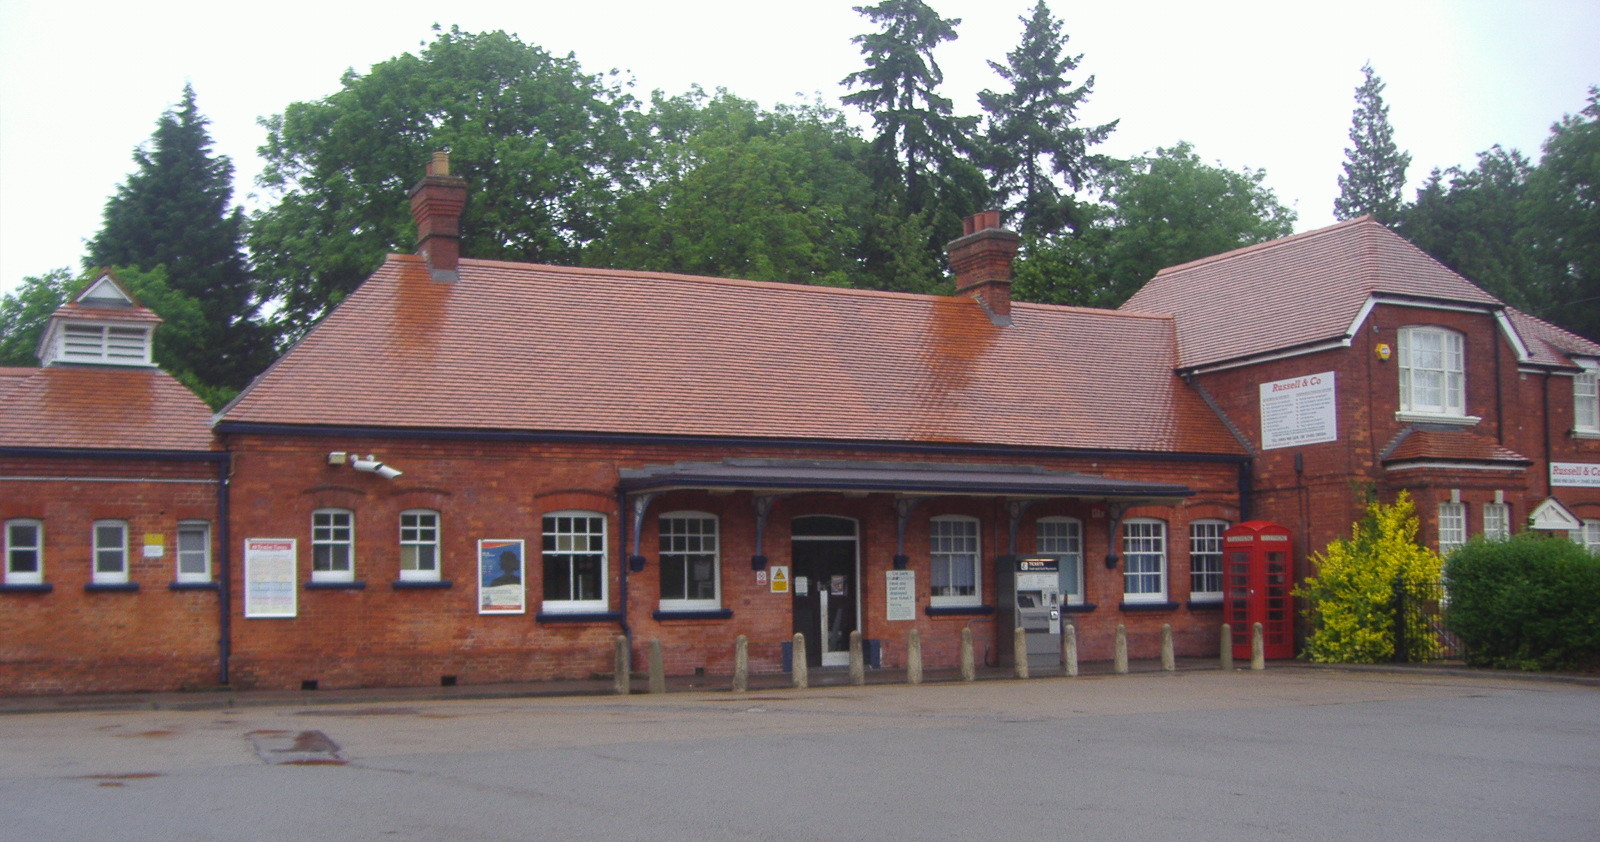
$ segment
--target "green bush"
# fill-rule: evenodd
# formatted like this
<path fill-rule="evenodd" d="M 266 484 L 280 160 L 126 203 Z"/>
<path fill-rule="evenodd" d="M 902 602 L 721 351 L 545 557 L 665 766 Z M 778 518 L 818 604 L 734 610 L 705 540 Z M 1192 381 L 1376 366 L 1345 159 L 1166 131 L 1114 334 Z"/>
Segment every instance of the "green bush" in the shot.
<path fill-rule="evenodd" d="M 1445 615 L 1446 626 L 1459 635 L 1466 648 L 1469 665 L 1530 670 L 1567 670 L 1600 666 L 1600 558 L 1564 538 L 1522 532 L 1507 541 L 1487 541 L 1477 538 L 1450 554 L 1445 571 L 1449 597 Z"/>
<path fill-rule="evenodd" d="M 1294 593 L 1310 602 L 1306 612 L 1310 627 L 1304 654 L 1312 660 L 1325 663 L 1377 663 L 1394 658 L 1394 584 L 1398 576 L 1405 580 L 1407 592 L 1417 601 L 1426 598 L 1439 580 L 1441 565 L 1440 555 L 1417 544 L 1418 521 L 1410 497 L 1403 491 L 1392 506 L 1370 501 L 1364 519 L 1353 525 L 1351 538 L 1333 541 L 1323 553 L 1312 555 L 1319 575 L 1308 578 Z M 1418 640 L 1428 633 L 1426 619 L 1418 614 L 1410 617 L 1409 635 Z"/>

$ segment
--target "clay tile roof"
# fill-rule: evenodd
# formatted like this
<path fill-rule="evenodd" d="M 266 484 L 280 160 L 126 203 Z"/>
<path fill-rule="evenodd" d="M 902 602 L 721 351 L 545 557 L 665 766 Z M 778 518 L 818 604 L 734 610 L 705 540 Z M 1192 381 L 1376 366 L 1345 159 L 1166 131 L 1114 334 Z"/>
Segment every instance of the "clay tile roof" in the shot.
<path fill-rule="evenodd" d="M 1391 443 L 1383 460 L 1386 465 L 1418 461 L 1438 461 L 1492 463 L 1506 463 L 1506 469 L 1515 469 L 1532 464 L 1532 460 L 1499 444 L 1495 440 L 1467 430 L 1459 429 L 1442 430 L 1406 428 Z"/>
<path fill-rule="evenodd" d="M 0 447 L 132 450 L 200 451 L 215 449 L 210 428 L 210 410 L 199 398 L 165 372 L 152 368 L 97 367 L 56 365 L 40 369 L 22 369 L 30 374 L 7 389 L 4 384 L 17 369 L 0 369 Z"/>
<path fill-rule="evenodd" d="M 8 367 L 0 367 L 0 400 L 4 399 L 11 390 L 40 369 L 34 368 Z"/>
<path fill-rule="evenodd" d="M 52 314 L 53 319 L 76 321 L 111 321 L 131 323 L 159 324 L 163 320 L 152 311 L 141 306 L 124 307 L 104 307 L 70 302 L 63 305 Z"/>
<path fill-rule="evenodd" d="M 579 432 L 1238 453 L 1239 446 L 1192 391 L 1174 376 L 1174 336 L 1171 318 L 1022 303 L 1013 304 L 1013 326 L 998 328 L 972 299 L 463 259 L 458 283 L 434 282 L 420 257 L 393 255 L 369 280 L 224 410 L 223 423 L 382 426 L 445 429 Z"/>
<path fill-rule="evenodd" d="M 1164 269 L 1123 305 L 1122 310 L 1175 314 L 1181 368 L 1204 366 L 1319 342 L 1344 339 L 1368 301 L 1375 295 L 1469 303 L 1489 307 L 1501 306 L 1498 300 L 1367 216 L 1343 223 Z"/>
<path fill-rule="evenodd" d="M 1516 332 L 1523 340 L 1529 352 L 1531 362 L 1538 364 L 1567 367 L 1576 365 L 1572 356 L 1600 357 L 1600 345 L 1524 312 L 1508 307 L 1507 314 Z"/>

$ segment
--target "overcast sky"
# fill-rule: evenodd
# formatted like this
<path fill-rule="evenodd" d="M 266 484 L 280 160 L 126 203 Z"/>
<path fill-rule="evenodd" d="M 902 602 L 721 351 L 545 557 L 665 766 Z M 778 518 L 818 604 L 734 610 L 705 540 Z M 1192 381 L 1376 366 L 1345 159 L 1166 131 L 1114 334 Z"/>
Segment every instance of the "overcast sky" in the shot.
<path fill-rule="evenodd" d="M 848 0 L 764 3 L 747 0 L 562 0 L 349 3 L 339 0 L 238 3 L 199 2 L 77 3 L 60 0 L 0 0 L 0 291 L 57 267 L 79 268 L 84 242 L 98 230 L 105 201 L 133 169 L 131 153 L 191 82 L 220 154 L 231 156 L 238 171 L 235 201 L 253 209 L 261 117 L 281 112 L 290 102 L 319 99 L 337 90 L 341 73 L 420 49 L 434 23 L 475 31 L 505 29 L 556 54 L 574 53 L 586 71 L 623 70 L 641 93 L 723 87 L 765 106 L 818 96 L 836 105 L 842 78 L 862 65 L 850 38 L 870 28 Z M 1329 225 L 1361 66 L 1370 60 L 1384 81 L 1396 142 L 1413 155 L 1412 188 L 1433 168 L 1472 164 L 1477 153 L 1498 142 L 1536 156 L 1552 122 L 1584 107 L 1588 87 L 1600 82 L 1600 3 L 1595 0 L 1390 0 L 1384 3 L 1196 2 L 1052 3 L 1076 53 L 1084 54 L 1078 77 L 1097 77 L 1085 122 L 1122 121 L 1103 151 L 1125 157 L 1187 139 L 1207 161 L 1266 170 L 1268 187 L 1299 213 L 1298 231 Z M 963 113 L 977 114 L 976 92 L 1003 86 L 985 64 L 1015 47 L 1032 0 L 930 0 L 942 15 L 961 19 L 957 39 L 935 54 L 946 76 L 945 92 Z"/>

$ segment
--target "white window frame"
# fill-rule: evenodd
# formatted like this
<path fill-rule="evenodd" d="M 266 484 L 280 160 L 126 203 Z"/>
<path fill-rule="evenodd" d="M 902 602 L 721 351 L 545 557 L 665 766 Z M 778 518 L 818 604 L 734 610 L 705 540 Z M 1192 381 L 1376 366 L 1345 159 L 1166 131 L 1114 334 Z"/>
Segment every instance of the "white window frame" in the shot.
<path fill-rule="evenodd" d="M 1398 333 L 1398 372 L 1401 420 L 1415 419 L 1424 420 L 1475 420 L 1466 415 L 1466 390 L 1464 364 L 1464 337 L 1458 332 L 1441 327 L 1411 326 L 1401 328 Z"/>
<path fill-rule="evenodd" d="M 606 611 L 608 607 L 609 519 L 603 513 L 583 510 L 562 510 L 543 514 L 541 526 L 541 571 L 542 611 L 552 613 L 585 613 Z M 573 556 L 598 556 L 598 597 L 575 598 L 569 586 L 579 578 L 573 572 Z M 549 586 L 549 569 L 558 557 L 567 566 L 568 594 L 553 598 Z M 574 529 L 562 530 L 558 527 L 562 518 L 598 519 L 598 532 Z M 575 543 L 581 538 L 587 538 L 590 547 L 580 551 Z M 598 537 L 599 549 L 592 547 Z M 557 528 L 551 529 L 553 521 Z"/>
<path fill-rule="evenodd" d="M 338 508 L 324 508 L 313 511 L 311 521 L 311 582 L 354 582 L 355 530 L 355 519 L 353 510 Z M 325 563 L 321 557 L 325 549 L 327 558 Z M 343 558 L 342 568 L 339 563 L 341 554 Z M 337 521 L 341 517 L 345 520 L 342 524 Z"/>
<path fill-rule="evenodd" d="M 1581 528 L 1568 533 L 1571 539 L 1592 553 L 1600 555 L 1600 519 L 1583 519 Z"/>
<path fill-rule="evenodd" d="M 442 564 L 440 553 L 441 519 L 438 511 L 430 509 L 408 509 L 399 513 L 398 524 L 399 547 L 398 574 L 399 581 L 440 581 Z"/>
<path fill-rule="evenodd" d="M 115 519 L 95 520 L 92 529 L 92 545 L 93 549 L 91 561 L 92 584 L 109 585 L 128 584 L 129 580 L 129 527 L 125 520 Z M 114 541 L 107 540 L 106 530 L 116 530 L 116 537 Z"/>
<path fill-rule="evenodd" d="M 982 605 L 981 534 L 980 521 L 974 517 L 959 515 L 944 515 L 931 518 L 929 522 L 930 557 L 930 607 L 959 607 L 978 606 Z M 964 587 L 958 584 L 957 572 L 966 567 L 971 580 L 971 593 L 958 593 Z M 942 585 L 938 574 L 942 569 L 944 573 Z"/>
<path fill-rule="evenodd" d="M 1600 437 L 1600 367 L 1600 363 L 1584 360 L 1579 363 L 1585 370 L 1574 376 L 1573 383 L 1574 405 L 1574 425 L 1573 432 L 1584 437 Z"/>
<path fill-rule="evenodd" d="M 1084 603 L 1083 532 L 1082 521 L 1076 518 L 1051 516 L 1038 518 L 1035 525 L 1035 548 L 1038 555 L 1054 557 L 1057 561 L 1062 583 L 1061 597 L 1065 605 L 1080 605 Z M 1076 590 L 1070 590 L 1064 582 L 1071 581 L 1076 582 Z"/>
<path fill-rule="evenodd" d="M 1441 555 L 1447 555 L 1466 543 L 1468 537 L 1466 504 L 1458 502 L 1441 502 L 1438 508 L 1438 550 Z"/>
<path fill-rule="evenodd" d="M 1130 604 L 1145 603 L 1164 603 L 1168 601 L 1168 578 L 1167 525 L 1164 520 L 1153 518 L 1131 518 L 1122 523 L 1124 584 L 1123 601 Z"/>
<path fill-rule="evenodd" d="M 175 558 L 175 581 L 181 583 L 207 583 L 212 581 L 211 544 L 210 522 L 203 520 L 187 520 L 179 522 L 176 535 Z M 190 538 L 191 544 L 195 533 L 199 534 L 199 546 L 186 546 L 186 535 Z M 185 570 L 186 562 L 198 562 L 199 570 Z"/>
<path fill-rule="evenodd" d="M 1483 534 L 1486 539 L 1493 540 L 1505 540 L 1511 538 L 1511 521 L 1509 504 L 1503 503 L 1485 503 L 1482 508 Z"/>
<path fill-rule="evenodd" d="M 1224 594 L 1224 550 L 1223 533 L 1231 526 L 1227 521 L 1219 519 L 1196 519 L 1189 524 L 1190 599 L 1195 602 L 1221 602 Z M 1203 588 L 1206 579 L 1210 579 L 1215 589 Z"/>
<path fill-rule="evenodd" d="M 30 518 L 18 518 L 5 521 L 5 560 L 4 583 L 8 585 L 34 585 L 43 584 L 44 557 L 44 529 L 42 521 Z M 16 553 L 32 552 L 33 558 L 33 571 L 16 570 Z M 13 533 L 13 528 L 32 528 L 32 542 L 28 543 L 15 540 L 18 536 Z"/>
<path fill-rule="evenodd" d="M 720 521 L 715 515 L 698 511 L 675 511 L 662 514 L 658 520 L 660 610 L 667 611 L 719 610 L 721 606 L 720 556 Z M 710 556 L 712 593 L 710 597 L 688 597 L 688 570 L 695 557 Z M 685 596 L 672 598 L 666 596 L 668 574 L 671 568 L 679 569 L 683 578 Z M 705 529 L 708 523 L 710 531 L 692 531 L 693 528 Z"/>

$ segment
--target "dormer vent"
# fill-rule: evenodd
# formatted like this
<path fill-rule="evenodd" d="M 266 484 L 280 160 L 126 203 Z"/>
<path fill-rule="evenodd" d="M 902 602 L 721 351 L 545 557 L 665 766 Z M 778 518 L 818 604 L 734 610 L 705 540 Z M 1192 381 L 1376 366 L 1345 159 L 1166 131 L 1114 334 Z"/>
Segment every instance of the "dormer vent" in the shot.
<path fill-rule="evenodd" d="M 154 330 L 161 320 L 155 313 L 139 305 L 108 271 L 103 272 L 80 294 L 53 314 L 36 353 L 44 366 L 62 363 L 127 366 L 153 366 L 152 342 Z"/>

